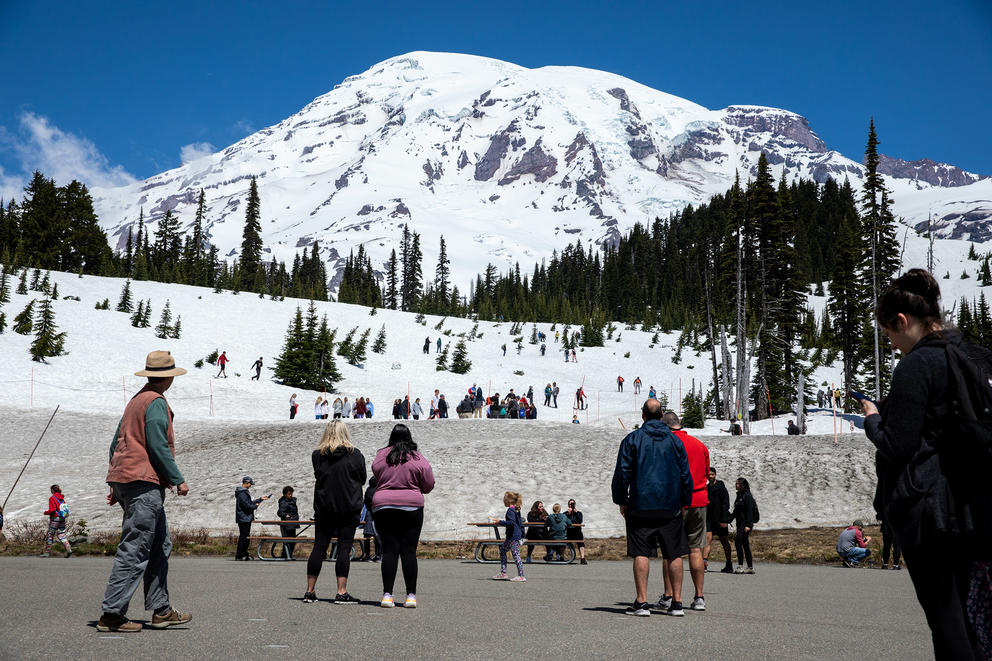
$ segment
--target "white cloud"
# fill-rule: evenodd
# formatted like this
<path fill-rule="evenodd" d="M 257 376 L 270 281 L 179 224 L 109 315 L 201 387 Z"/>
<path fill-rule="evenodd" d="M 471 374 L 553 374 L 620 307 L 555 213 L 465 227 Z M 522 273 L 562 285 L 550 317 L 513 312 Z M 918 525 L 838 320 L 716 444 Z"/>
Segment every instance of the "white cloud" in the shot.
<path fill-rule="evenodd" d="M 232 128 L 235 132 L 245 134 L 251 134 L 255 132 L 252 122 L 246 119 L 243 119 L 236 121 Z"/>
<path fill-rule="evenodd" d="M 214 153 L 216 149 L 210 142 L 195 142 L 181 147 L 180 156 L 182 164 L 188 163 L 210 155 Z"/>
<path fill-rule="evenodd" d="M 55 126 L 45 117 L 29 112 L 19 115 L 19 132 L 13 133 L 0 126 L 0 145 L 15 154 L 20 164 L 20 172 L 5 173 L 0 168 L 0 193 L 6 198 L 14 190 L 19 199 L 23 194 L 23 187 L 35 170 L 41 171 L 46 177 L 53 178 L 61 186 L 76 178 L 90 187 L 118 187 L 134 183 L 138 180 L 120 165 L 112 165 L 93 143 L 87 139 L 62 130 Z"/>

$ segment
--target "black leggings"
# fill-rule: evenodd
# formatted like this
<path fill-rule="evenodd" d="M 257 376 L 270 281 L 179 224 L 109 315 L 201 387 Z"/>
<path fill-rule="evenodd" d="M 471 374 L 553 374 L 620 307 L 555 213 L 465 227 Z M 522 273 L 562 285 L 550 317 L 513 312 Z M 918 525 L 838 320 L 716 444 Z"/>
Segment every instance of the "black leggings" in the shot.
<path fill-rule="evenodd" d="M 374 523 L 382 543 L 381 571 L 383 586 L 383 592 L 392 594 L 399 561 L 401 560 L 407 594 L 416 594 L 418 571 L 416 553 L 423 524 L 423 508 L 412 511 L 388 508 L 374 512 Z"/>
<path fill-rule="evenodd" d="M 246 558 L 249 557 L 248 551 L 249 543 L 248 536 L 250 535 L 251 527 L 251 522 L 238 522 L 239 533 L 239 537 L 236 549 L 236 559 Z"/>
<path fill-rule="evenodd" d="M 968 618 L 966 605 L 973 563 L 968 554 L 958 557 L 948 553 L 949 544 L 941 544 L 926 548 L 904 548 L 908 569 L 919 601 L 923 609 L 931 631 L 935 657 L 938 661 L 949 660 L 981 660 L 985 657 L 975 631 Z"/>
<path fill-rule="evenodd" d="M 754 566 L 749 538 L 750 532 L 745 530 L 743 527 L 738 527 L 735 537 L 735 544 L 738 560 L 738 565 L 744 564 L 744 559 L 749 568 Z"/>
<path fill-rule="evenodd" d="M 317 577 L 320 573 L 323 561 L 326 556 L 332 537 L 337 536 L 337 555 L 335 567 L 335 576 L 347 578 L 349 574 L 351 549 L 353 544 L 355 533 L 360 517 L 360 511 L 349 513 L 320 513 L 315 516 L 315 528 L 314 543 L 307 565 L 307 575 Z"/>
<path fill-rule="evenodd" d="M 888 564 L 890 556 L 890 550 L 892 555 L 892 563 L 898 566 L 900 562 L 901 550 L 897 541 L 893 539 L 892 534 L 886 534 L 884 530 L 882 534 L 883 540 L 882 561 L 884 564 Z"/>

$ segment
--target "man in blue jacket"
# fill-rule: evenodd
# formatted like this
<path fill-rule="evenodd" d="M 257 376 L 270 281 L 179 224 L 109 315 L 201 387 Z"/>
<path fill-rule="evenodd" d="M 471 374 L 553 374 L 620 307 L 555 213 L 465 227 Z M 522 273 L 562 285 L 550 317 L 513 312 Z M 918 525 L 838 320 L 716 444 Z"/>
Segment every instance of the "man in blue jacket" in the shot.
<path fill-rule="evenodd" d="M 688 554 L 688 542 L 682 518 L 682 508 L 691 505 L 693 486 L 686 451 L 683 444 L 662 421 L 663 409 L 658 399 L 647 399 L 642 408 L 643 425 L 626 436 L 620 445 L 612 483 L 612 496 L 626 522 L 627 554 L 632 557 L 636 594 L 635 603 L 626 611 L 629 615 L 650 616 L 650 606 L 646 601 L 650 558 L 655 556 L 660 545 L 663 559 L 669 560 L 669 576 L 673 590 L 673 600 L 661 613 L 669 615 L 684 616 L 681 595 L 683 574 L 682 557 Z"/>

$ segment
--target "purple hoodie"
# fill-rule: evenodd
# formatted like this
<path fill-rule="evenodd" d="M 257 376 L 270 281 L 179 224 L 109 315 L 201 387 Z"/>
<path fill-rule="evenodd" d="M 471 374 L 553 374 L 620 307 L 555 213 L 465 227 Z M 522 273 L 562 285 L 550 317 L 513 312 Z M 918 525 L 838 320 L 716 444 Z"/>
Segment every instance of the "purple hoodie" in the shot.
<path fill-rule="evenodd" d="M 377 480 L 377 487 L 372 502 L 373 510 L 385 506 L 412 507 L 424 507 L 424 495 L 432 491 L 435 485 L 434 475 L 430 463 L 418 452 L 414 452 L 409 455 L 407 461 L 395 466 L 388 466 L 386 459 L 392 448 L 386 447 L 378 451 L 372 463 L 372 471 Z"/>

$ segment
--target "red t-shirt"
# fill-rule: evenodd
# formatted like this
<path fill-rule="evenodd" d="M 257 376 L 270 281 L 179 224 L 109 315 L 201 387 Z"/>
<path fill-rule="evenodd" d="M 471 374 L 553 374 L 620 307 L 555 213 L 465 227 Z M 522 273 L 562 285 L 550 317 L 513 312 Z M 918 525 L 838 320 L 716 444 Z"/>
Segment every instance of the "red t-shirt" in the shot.
<path fill-rule="evenodd" d="M 680 429 L 672 431 L 683 443 L 686 450 L 690 471 L 693 482 L 693 493 L 690 507 L 702 507 L 708 505 L 708 499 L 707 486 L 710 463 L 708 450 L 702 442 Z"/>
<path fill-rule="evenodd" d="M 222 366 L 224 366 L 229 360 L 224 353 L 218 359 L 218 363 Z"/>

